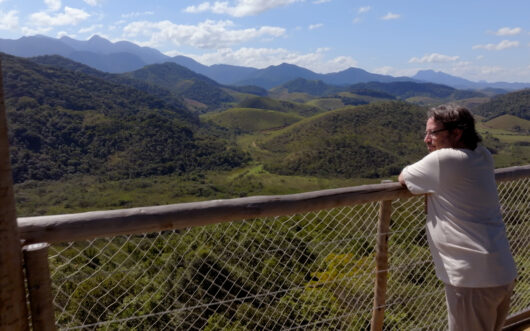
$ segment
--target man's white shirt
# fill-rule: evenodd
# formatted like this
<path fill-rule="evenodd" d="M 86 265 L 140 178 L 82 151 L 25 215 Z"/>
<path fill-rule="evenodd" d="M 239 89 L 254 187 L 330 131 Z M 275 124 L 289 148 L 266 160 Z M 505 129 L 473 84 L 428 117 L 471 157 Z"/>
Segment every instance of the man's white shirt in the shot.
<path fill-rule="evenodd" d="M 419 161 L 403 169 L 402 174 L 407 187 L 414 194 L 428 194 L 427 237 L 436 268 L 436 274 L 443 282 L 460 287 L 488 287 L 504 285 L 513 281 L 517 274 L 515 264 L 509 246 L 499 204 L 496 182 L 494 176 L 493 159 L 486 147 L 478 146 L 475 150 L 446 148 L 432 152 Z"/>

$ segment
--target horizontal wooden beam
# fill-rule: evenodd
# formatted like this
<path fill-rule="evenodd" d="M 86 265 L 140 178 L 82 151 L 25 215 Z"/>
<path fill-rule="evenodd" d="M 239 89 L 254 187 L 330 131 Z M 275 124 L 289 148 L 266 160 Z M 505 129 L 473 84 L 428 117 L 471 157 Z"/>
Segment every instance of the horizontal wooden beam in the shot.
<path fill-rule="evenodd" d="M 530 165 L 523 166 L 516 166 L 498 169 L 495 170 L 495 177 L 497 182 L 511 181 L 523 178 L 530 178 Z"/>
<path fill-rule="evenodd" d="M 384 183 L 369 185 L 316 191 L 289 195 L 259 196 L 222 200 L 217 200 L 105 211 L 99 211 L 71 214 L 18 218 L 20 236 L 28 243 L 46 242 L 50 243 L 65 242 L 129 234 L 151 233 L 165 230 L 180 229 L 224 222 L 256 218 L 289 215 L 364 203 L 401 198 L 408 198 L 413 195 L 398 183 Z M 530 166 L 525 166 L 496 170 L 500 180 L 511 180 L 523 177 L 530 177 Z"/>
<path fill-rule="evenodd" d="M 530 308 L 527 308 L 527 309 L 509 316 L 507 318 L 504 325 L 503 330 L 508 331 L 527 330 L 526 326 L 530 328 Z"/>

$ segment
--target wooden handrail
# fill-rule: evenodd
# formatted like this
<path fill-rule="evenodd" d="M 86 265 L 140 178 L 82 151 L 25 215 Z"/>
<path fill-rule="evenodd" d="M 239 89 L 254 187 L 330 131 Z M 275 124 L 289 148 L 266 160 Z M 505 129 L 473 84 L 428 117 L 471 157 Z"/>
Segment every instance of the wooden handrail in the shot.
<path fill-rule="evenodd" d="M 363 203 L 412 197 L 411 193 L 398 183 L 384 183 L 318 191 L 287 195 L 259 196 L 222 200 L 218 200 L 105 211 L 99 211 L 71 214 L 18 218 L 19 235 L 28 243 L 46 242 L 50 243 L 74 241 L 128 234 L 137 234 L 192 227 L 224 222 L 256 218 L 288 215 Z M 495 170 L 496 178 L 499 182 L 530 176 L 530 165 Z"/>

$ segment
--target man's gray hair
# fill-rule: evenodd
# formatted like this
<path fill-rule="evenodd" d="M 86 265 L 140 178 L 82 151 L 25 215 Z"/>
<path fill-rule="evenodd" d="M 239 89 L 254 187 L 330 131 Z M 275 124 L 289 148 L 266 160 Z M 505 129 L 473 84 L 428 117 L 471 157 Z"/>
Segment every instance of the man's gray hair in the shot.
<path fill-rule="evenodd" d="M 428 113 L 428 118 L 432 118 L 437 121 L 443 124 L 444 127 L 450 131 L 457 128 L 462 130 L 463 133 L 460 141 L 469 149 L 474 150 L 477 146 L 478 142 L 483 141 L 476 131 L 475 126 L 475 120 L 472 114 L 467 108 L 454 104 L 446 104 L 431 109 Z"/>

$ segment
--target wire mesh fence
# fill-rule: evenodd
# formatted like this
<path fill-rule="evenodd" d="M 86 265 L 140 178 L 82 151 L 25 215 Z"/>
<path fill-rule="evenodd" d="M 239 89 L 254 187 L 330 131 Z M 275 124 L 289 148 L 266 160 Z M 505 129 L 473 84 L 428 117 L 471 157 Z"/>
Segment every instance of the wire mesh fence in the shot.
<path fill-rule="evenodd" d="M 375 270 L 375 252 L 379 203 L 375 202 L 301 214 L 245 220 L 186 229 L 51 245 L 49 259 L 53 288 L 57 327 L 65 330 L 86 329 L 109 330 L 121 329 L 194 330 L 364 330 L 369 329 L 373 306 Z M 445 298 L 442 284 L 435 276 L 424 230 L 425 219 L 424 196 L 393 201 L 390 231 L 388 284 L 384 325 L 387 330 L 441 330 L 446 326 Z M 500 183 L 499 191 L 508 234 L 519 269 L 519 275 L 511 310 L 517 312 L 530 307 L 530 179 Z"/>

